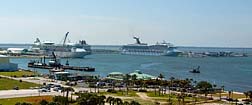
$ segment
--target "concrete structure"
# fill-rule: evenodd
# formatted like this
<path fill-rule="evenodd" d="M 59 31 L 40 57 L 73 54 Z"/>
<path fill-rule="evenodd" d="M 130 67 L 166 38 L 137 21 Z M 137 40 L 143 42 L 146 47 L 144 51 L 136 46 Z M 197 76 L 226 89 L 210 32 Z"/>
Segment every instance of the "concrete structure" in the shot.
<path fill-rule="evenodd" d="M 10 63 L 9 58 L 8 56 L 0 55 L 0 71 L 14 71 L 18 70 L 18 65 L 13 63 Z"/>

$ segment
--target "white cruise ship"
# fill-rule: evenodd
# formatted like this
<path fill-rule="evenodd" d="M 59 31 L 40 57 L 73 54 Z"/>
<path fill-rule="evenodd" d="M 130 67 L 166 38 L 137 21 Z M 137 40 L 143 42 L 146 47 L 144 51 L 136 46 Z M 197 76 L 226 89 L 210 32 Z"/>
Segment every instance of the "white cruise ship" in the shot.
<path fill-rule="evenodd" d="M 79 43 L 66 43 L 67 37 L 69 33 L 70 32 L 67 32 L 64 38 L 64 40 L 62 44 L 55 44 L 55 43 L 50 41 L 46 41 L 42 42 L 37 38 L 32 47 L 30 50 L 35 53 L 39 53 L 47 56 L 51 56 L 52 54 L 52 52 L 54 52 L 56 56 L 64 58 L 82 58 L 87 55 L 91 54 L 91 46 L 86 43 L 86 41 L 82 40 L 79 41 Z"/>
<path fill-rule="evenodd" d="M 149 45 L 145 43 L 141 43 L 139 38 L 135 37 L 133 37 L 136 41 L 136 43 L 134 44 L 130 44 L 122 46 L 121 51 L 122 54 L 135 55 L 144 55 L 161 56 L 178 56 L 181 52 L 176 49 L 178 47 L 176 47 L 170 43 L 162 42 L 163 43 L 158 43 L 154 45 Z"/>

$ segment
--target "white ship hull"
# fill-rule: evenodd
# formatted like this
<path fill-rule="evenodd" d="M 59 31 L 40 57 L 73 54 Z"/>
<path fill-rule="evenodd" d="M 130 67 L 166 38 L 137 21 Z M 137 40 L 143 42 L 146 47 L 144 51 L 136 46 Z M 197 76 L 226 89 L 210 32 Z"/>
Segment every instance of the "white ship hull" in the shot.
<path fill-rule="evenodd" d="M 133 51 L 135 52 L 126 51 L 122 51 L 121 54 L 130 55 L 140 55 L 155 56 L 177 56 L 182 52 L 166 52 L 162 53 L 156 52 L 141 52 Z"/>
<path fill-rule="evenodd" d="M 54 52 L 57 57 L 64 58 L 82 58 L 87 55 L 89 55 L 89 53 L 87 52 L 62 52 L 56 51 Z"/>

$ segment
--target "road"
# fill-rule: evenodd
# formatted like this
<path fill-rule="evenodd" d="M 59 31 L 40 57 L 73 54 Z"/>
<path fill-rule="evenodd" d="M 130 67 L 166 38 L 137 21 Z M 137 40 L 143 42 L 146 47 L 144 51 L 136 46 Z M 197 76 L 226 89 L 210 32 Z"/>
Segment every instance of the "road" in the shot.
<path fill-rule="evenodd" d="M 9 98 L 21 97 L 36 96 L 42 96 L 49 95 L 53 96 L 60 95 L 62 94 L 59 92 L 45 92 L 41 93 L 37 90 L 39 89 L 24 89 L 22 90 L 1 90 L 0 93 L 0 99 Z"/>

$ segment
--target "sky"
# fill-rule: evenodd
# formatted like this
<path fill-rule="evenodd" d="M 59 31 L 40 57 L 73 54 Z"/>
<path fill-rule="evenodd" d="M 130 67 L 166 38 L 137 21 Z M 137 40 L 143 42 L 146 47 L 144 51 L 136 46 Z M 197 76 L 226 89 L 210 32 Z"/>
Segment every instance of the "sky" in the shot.
<path fill-rule="evenodd" d="M 70 32 L 68 37 L 72 42 L 76 42 L 81 39 L 86 40 L 88 44 L 95 45 L 122 45 L 136 42 L 131 38 L 134 36 L 140 37 L 142 42 L 153 44 L 164 40 L 179 46 L 190 46 L 213 47 L 252 47 L 252 0 L 0 0 L 0 26 L 1 34 L 0 43 L 33 43 L 36 39 L 53 41 L 56 43 L 62 43 L 65 33 Z"/>

